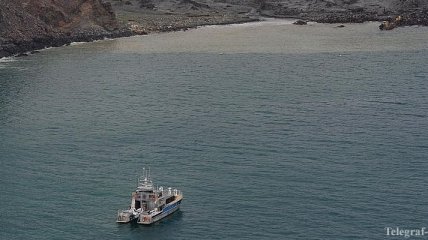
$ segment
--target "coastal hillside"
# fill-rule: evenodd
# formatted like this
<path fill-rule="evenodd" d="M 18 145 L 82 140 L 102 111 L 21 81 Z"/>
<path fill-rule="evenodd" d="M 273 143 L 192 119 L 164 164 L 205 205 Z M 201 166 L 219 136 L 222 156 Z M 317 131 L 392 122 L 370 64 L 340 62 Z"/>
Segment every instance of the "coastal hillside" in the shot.
<path fill-rule="evenodd" d="M 413 14 L 412 18 L 423 17 L 426 13 L 428 9 L 428 1 L 422 0 L 253 0 L 260 3 L 260 13 L 263 15 L 278 17 L 296 17 L 321 22 L 361 22 L 371 20 L 383 20 L 396 15 L 406 15 Z"/>
<path fill-rule="evenodd" d="M 10 55 L 28 50 L 36 49 L 48 46 L 54 46 L 66 44 L 74 39 L 88 40 L 110 34 L 119 28 L 115 15 L 110 5 L 99 0 L 76 0 L 72 1 L 66 0 L 0 0 L 0 57 Z"/>
<path fill-rule="evenodd" d="M 0 0 L 0 57 L 8 56 L 50 46 L 60 46 L 75 41 L 90 41 L 107 37 L 128 36 L 134 34 L 146 34 L 152 32 L 182 30 L 193 27 L 205 25 L 238 23 L 258 20 L 262 17 L 296 18 L 311 21 L 330 23 L 339 23 L 373 21 L 391 21 L 398 16 L 400 21 L 391 23 L 389 28 L 407 25 L 428 25 L 428 1 L 424 0 L 12 0 Z"/>
<path fill-rule="evenodd" d="M 421 10 L 428 8 L 428 1 L 424 0 L 107 0 L 117 9 L 125 10 L 134 12 L 143 11 L 149 9 L 156 10 L 160 12 L 179 13 L 205 13 L 209 12 L 216 13 L 242 13 L 256 11 L 263 15 L 269 15 L 281 17 L 285 17 L 309 14 L 314 13 L 320 14 L 325 13 L 341 13 L 345 12 L 364 13 L 381 16 L 392 13 L 400 13 Z"/>
<path fill-rule="evenodd" d="M 173 30 L 197 25 L 212 24 L 246 21 L 262 17 L 297 18 L 312 21 L 328 23 L 355 23 L 369 21 L 383 21 L 393 19 L 397 16 L 403 16 L 401 25 L 428 25 L 428 1 L 424 0 L 106 0 L 112 5 L 121 22 L 127 24 L 136 24 L 144 33 L 156 30 L 164 31 L 166 26 Z"/>
<path fill-rule="evenodd" d="M 260 16 L 256 11 L 256 4 L 251 0 L 242 1 L 238 4 L 231 4 L 226 1 L 183 0 L 105 0 L 111 4 L 115 12 L 120 23 L 124 25 L 128 25 L 131 29 L 138 33 L 145 33 L 162 31 L 183 30 L 194 27 L 205 25 L 211 25 L 237 23 L 258 20 Z"/>

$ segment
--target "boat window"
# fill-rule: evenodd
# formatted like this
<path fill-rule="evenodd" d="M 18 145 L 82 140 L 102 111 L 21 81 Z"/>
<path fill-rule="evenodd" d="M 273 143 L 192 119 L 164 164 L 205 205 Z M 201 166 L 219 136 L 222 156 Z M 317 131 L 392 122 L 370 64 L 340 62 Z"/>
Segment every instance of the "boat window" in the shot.
<path fill-rule="evenodd" d="M 175 196 L 171 196 L 173 197 L 169 197 L 166 201 L 166 205 L 167 204 L 174 201 L 175 200 Z"/>
<path fill-rule="evenodd" d="M 139 201 L 135 201 L 135 209 L 139 209 L 141 206 L 140 207 L 140 202 Z"/>

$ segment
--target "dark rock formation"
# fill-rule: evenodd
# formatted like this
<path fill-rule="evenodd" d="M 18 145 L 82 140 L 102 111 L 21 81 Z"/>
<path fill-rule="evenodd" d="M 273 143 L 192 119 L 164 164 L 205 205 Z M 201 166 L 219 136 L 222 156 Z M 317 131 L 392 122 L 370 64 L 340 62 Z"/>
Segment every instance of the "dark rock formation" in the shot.
<path fill-rule="evenodd" d="M 307 25 L 307 22 L 302 20 L 298 20 L 293 23 L 295 25 Z"/>
<path fill-rule="evenodd" d="M 72 1 L 66 0 L 0 0 L 0 57 L 8 56 L 33 50 L 53 46 L 61 46 L 69 43 L 73 41 L 90 41 L 107 37 L 112 37 L 124 35 L 130 35 L 124 30 L 120 30 L 110 3 L 104 3 L 100 0 L 76 0 Z"/>
<path fill-rule="evenodd" d="M 140 8 L 144 8 L 151 9 L 155 8 L 155 6 L 153 2 L 153 0 L 140 0 Z"/>

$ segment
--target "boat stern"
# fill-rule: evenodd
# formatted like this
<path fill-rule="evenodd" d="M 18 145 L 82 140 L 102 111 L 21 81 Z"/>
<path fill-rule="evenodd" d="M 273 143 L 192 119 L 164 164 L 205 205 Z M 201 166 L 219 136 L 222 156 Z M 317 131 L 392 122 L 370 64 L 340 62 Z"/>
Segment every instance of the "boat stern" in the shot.
<path fill-rule="evenodd" d="M 116 222 L 119 223 L 128 223 L 132 221 L 136 218 L 134 213 L 128 210 L 119 210 L 117 216 Z"/>
<path fill-rule="evenodd" d="M 153 223 L 154 222 L 152 216 L 150 215 L 143 215 L 143 214 L 139 216 L 138 223 L 140 224 L 149 225 Z"/>

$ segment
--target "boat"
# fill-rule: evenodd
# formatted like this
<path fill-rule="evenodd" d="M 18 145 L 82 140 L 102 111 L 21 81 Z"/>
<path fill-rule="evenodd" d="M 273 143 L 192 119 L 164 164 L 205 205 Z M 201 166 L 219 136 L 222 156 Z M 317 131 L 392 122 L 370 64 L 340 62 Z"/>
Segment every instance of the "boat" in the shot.
<path fill-rule="evenodd" d="M 183 198 L 183 194 L 180 190 L 169 187 L 164 189 L 162 186 L 158 187 L 155 187 L 150 176 L 150 170 L 143 169 L 143 176 L 139 178 L 137 188 L 132 194 L 130 207 L 126 210 L 118 210 L 116 223 L 128 223 L 136 221 L 137 223 L 142 224 L 149 225 L 154 223 L 179 210 Z"/>

